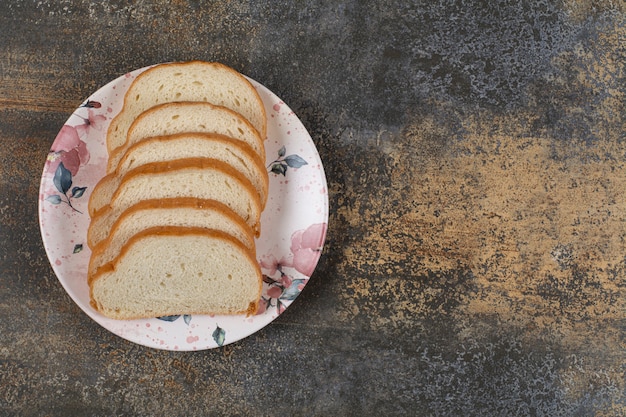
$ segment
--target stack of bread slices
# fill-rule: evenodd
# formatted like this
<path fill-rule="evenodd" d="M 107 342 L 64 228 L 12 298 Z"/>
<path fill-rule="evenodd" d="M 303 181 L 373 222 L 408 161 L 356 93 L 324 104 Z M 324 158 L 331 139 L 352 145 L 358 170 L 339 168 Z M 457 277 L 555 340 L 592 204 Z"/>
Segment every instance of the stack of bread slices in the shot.
<path fill-rule="evenodd" d="M 90 223 L 87 240 L 92 251 L 88 271 L 91 304 L 99 313 L 117 320 L 187 314 L 255 314 L 260 299 L 262 284 L 260 269 L 256 259 L 255 238 L 260 234 L 260 217 L 268 197 L 268 175 L 264 163 L 267 122 L 263 103 L 256 90 L 244 76 L 222 64 L 194 61 L 157 65 L 139 74 L 127 91 L 121 111 L 111 122 L 107 135 L 108 172 L 93 189 L 89 202 Z"/>

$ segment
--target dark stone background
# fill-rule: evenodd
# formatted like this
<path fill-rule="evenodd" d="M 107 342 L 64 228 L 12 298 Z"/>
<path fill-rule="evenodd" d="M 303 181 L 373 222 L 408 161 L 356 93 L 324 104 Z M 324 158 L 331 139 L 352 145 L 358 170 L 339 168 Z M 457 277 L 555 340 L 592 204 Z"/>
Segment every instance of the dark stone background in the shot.
<path fill-rule="evenodd" d="M 0 5 L 0 414 L 27 416 L 225 415 L 626 416 L 626 242 L 626 143 L 624 118 L 626 94 L 626 15 L 622 1 L 295 1 L 45 1 L 8 0 Z M 38 187 L 43 164 L 54 137 L 71 112 L 96 89 L 125 72 L 159 62 L 190 59 L 219 60 L 268 86 L 298 114 L 318 147 L 327 174 L 331 204 L 328 238 L 319 267 L 302 295 L 279 319 L 249 338 L 216 350 L 190 353 L 158 351 L 129 343 L 99 327 L 75 306 L 52 273 L 41 242 L 37 219 Z"/>

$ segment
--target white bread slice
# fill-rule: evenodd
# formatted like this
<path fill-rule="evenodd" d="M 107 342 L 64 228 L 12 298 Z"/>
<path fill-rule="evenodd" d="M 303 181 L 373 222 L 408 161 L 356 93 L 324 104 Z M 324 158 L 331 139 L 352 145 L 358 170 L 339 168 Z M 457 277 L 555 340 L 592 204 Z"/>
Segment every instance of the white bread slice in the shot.
<path fill-rule="evenodd" d="M 262 280 L 260 269 L 253 253 L 234 238 L 222 232 L 196 228 L 161 227 L 145 230 L 129 239 L 122 249 L 119 256 L 89 279 L 91 305 L 105 316 L 116 319 L 130 319 L 189 314 L 213 314 L 222 315 L 243 314 L 250 315 L 255 313 L 261 296 Z"/>
<path fill-rule="evenodd" d="M 255 244 L 252 230 L 238 215 L 225 205 L 215 200 L 205 200 L 181 197 L 172 199 L 154 200 L 143 200 L 124 211 L 113 225 L 107 237 L 101 241 L 93 248 L 88 269 L 88 276 L 93 276 L 99 268 L 115 259 L 119 254 L 121 249 L 128 239 L 141 231 L 158 226 L 173 226 L 196 227 L 219 230 L 234 237 L 250 250 L 254 250 Z"/>
<path fill-rule="evenodd" d="M 87 233 L 88 243 L 91 249 L 107 236 L 114 223 L 124 211 L 141 200 L 189 197 L 216 200 L 228 206 L 252 228 L 255 236 L 260 235 L 260 217 L 262 209 L 259 197 L 251 183 L 240 173 L 223 162 L 207 158 L 192 158 L 172 161 L 147 164 L 133 169 L 124 176 L 110 203 L 92 217 Z"/>
<path fill-rule="evenodd" d="M 244 142 L 251 146 L 265 162 L 265 154 L 264 141 L 255 128 L 241 115 L 227 108 L 208 103 L 190 102 L 175 102 L 155 106 L 138 115 L 129 128 L 125 143 L 121 146 L 110 152 L 107 167 L 107 173 L 113 172 L 117 167 L 124 154 L 129 147 L 142 140 L 150 137 L 163 136 L 179 133 L 190 132 L 215 133 L 224 135 Z"/>
<path fill-rule="evenodd" d="M 263 208 L 267 199 L 269 178 L 267 172 L 260 158 L 247 144 L 222 135 L 201 133 L 181 133 L 176 135 L 154 137 L 139 141 L 127 150 L 116 170 L 101 179 L 92 191 L 89 201 L 88 209 L 91 216 L 95 215 L 100 209 L 109 203 L 123 176 L 132 169 L 148 163 L 170 161 L 178 159 L 200 157 L 217 159 L 226 163 L 242 173 L 254 186 L 260 197 Z"/>
<path fill-rule="evenodd" d="M 126 209 L 138 201 L 153 198 L 191 197 L 216 200 L 225 204 L 237 213 L 248 224 L 254 228 L 258 226 L 262 209 L 259 197 L 250 181 L 241 173 L 222 161 L 210 158 L 189 158 L 165 162 L 158 162 L 140 166 L 132 170 L 125 175 L 111 200 L 110 207 Z"/>
<path fill-rule="evenodd" d="M 123 145 L 129 128 L 134 119 L 144 111 L 156 105 L 169 102 L 196 101 L 203 101 L 230 108 L 250 121 L 263 139 L 266 135 L 266 116 L 263 103 L 257 91 L 245 77 L 233 69 L 219 63 L 198 61 L 178 62 L 156 65 L 137 76 L 125 94 L 122 110 L 112 121 L 107 134 L 107 147 L 110 152 Z"/>

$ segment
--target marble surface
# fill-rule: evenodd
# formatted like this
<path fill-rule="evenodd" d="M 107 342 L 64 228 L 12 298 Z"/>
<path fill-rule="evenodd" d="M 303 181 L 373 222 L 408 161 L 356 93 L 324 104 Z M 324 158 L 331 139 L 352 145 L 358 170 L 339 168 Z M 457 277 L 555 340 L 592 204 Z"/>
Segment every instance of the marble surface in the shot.
<path fill-rule="evenodd" d="M 626 136 L 626 14 L 624 2 L 596 1 L 409 1 L 211 2 L 178 0 L 145 2 L 9 0 L 0 5 L 0 414 L 24 416 L 231 415 L 626 416 Z M 54 138 L 69 114 L 96 89 L 126 72 L 159 62 L 194 59 L 220 61 L 263 83 L 288 103 L 310 132 L 325 165 L 330 199 L 330 219 L 326 245 L 314 277 L 291 307 L 267 328 L 237 343 L 213 350 L 186 353 L 155 350 L 132 344 L 99 327 L 75 305 L 61 287 L 46 258 L 37 223 L 38 188 L 43 164 Z"/>

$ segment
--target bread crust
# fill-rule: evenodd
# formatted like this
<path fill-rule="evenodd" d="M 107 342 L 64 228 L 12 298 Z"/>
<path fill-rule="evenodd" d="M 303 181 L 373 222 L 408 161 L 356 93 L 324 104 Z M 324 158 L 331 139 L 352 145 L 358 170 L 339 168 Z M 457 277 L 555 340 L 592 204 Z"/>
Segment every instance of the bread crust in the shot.
<path fill-rule="evenodd" d="M 269 187 L 269 178 L 263 160 L 248 143 L 228 136 L 216 133 L 190 132 L 192 133 L 184 132 L 170 135 L 150 137 L 142 140 L 132 145 L 125 151 L 125 155 L 121 158 L 116 168 L 113 172 L 119 176 L 121 167 L 130 156 L 133 150 L 143 146 L 149 146 L 154 143 L 161 143 L 179 140 L 180 139 L 194 139 L 218 142 L 236 147 L 238 151 L 245 155 L 246 158 L 255 165 L 258 176 L 262 183 L 262 193 L 261 198 L 263 207 L 266 204 Z"/>
<path fill-rule="evenodd" d="M 261 208 L 265 207 L 269 191 L 269 177 L 260 157 L 247 143 L 223 135 L 207 133 L 197 133 L 184 133 L 146 138 L 128 148 L 115 170 L 102 178 L 95 186 L 88 201 L 88 212 L 93 218 L 102 207 L 102 193 L 109 194 L 112 187 L 118 188 L 122 179 L 126 174 L 137 167 L 122 171 L 125 161 L 132 156 L 132 151 L 142 147 L 172 143 L 183 140 L 206 141 L 207 147 L 214 143 L 220 143 L 237 153 L 235 155 L 244 165 L 253 164 L 251 177 L 237 170 L 250 181 L 254 179 L 260 181 L 253 185 L 261 201 Z M 160 161 L 151 162 L 149 163 L 169 162 L 176 159 L 165 159 Z M 96 197 L 100 198 L 100 202 L 96 203 Z M 110 191 L 102 191 L 103 187 Z M 191 159 L 182 157 L 177 159 Z M 113 198 L 111 193 L 108 199 Z"/>
<path fill-rule="evenodd" d="M 267 132 L 267 116 L 262 99 L 249 79 L 234 69 L 226 65 L 219 62 L 210 62 L 199 60 L 192 60 L 188 61 L 183 61 L 160 64 L 152 67 L 138 75 L 135 80 L 148 76 L 150 72 L 154 71 L 158 67 L 168 66 L 174 68 L 178 68 L 185 72 L 190 67 L 196 65 L 210 66 L 224 70 L 237 77 L 252 90 L 256 92 L 256 97 L 258 110 L 262 114 L 262 118 L 265 122 L 260 127 L 260 129 L 255 128 L 260 134 L 262 139 L 265 139 Z"/>
<path fill-rule="evenodd" d="M 147 123 L 145 120 L 161 112 L 176 111 L 180 113 L 198 111 L 199 108 L 205 111 L 216 111 L 230 117 L 236 118 L 240 123 L 244 125 L 248 133 L 251 133 L 254 144 L 253 148 L 259 155 L 264 162 L 266 156 L 265 152 L 264 141 L 258 132 L 249 121 L 239 114 L 225 107 L 205 102 L 170 102 L 157 105 L 148 109 L 142 113 L 133 121 L 128 130 L 124 143 L 115 149 L 109 151 L 109 159 L 107 163 L 107 173 L 114 171 L 117 167 L 126 150 L 136 142 L 134 135 L 135 129 L 143 123 Z M 204 133 L 216 133 L 206 127 Z M 244 130 L 241 137 L 248 137 L 247 135 L 243 136 L 246 130 Z M 198 133 L 201 129 L 193 129 Z M 152 135 L 156 137 L 161 135 Z M 142 138 L 136 141 L 144 140 Z"/>
<path fill-rule="evenodd" d="M 224 162 L 209 158 L 187 158 L 177 160 L 151 163 L 140 166 L 128 172 L 122 179 L 119 187 L 112 196 L 111 203 L 92 214 L 92 218 L 99 216 L 103 213 L 109 211 L 107 207 L 113 207 L 116 199 L 124 182 L 130 181 L 135 177 L 147 175 L 152 175 L 165 174 L 169 172 L 176 171 L 200 169 L 214 169 L 222 172 L 238 181 L 244 189 L 253 196 L 258 197 L 251 200 L 256 206 L 254 211 L 260 214 L 263 208 L 260 199 L 256 190 L 250 181 L 241 173 Z M 260 232 L 259 218 L 254 220 L 255 235 L 258 236 Z"/>
<path fill-rule="evenodd" d="M 91 306 L 103 314 L 116 319 L 135 319 L 174 314 L 256 314 L 261 297 L 263 282 L 256 254 L 254 237 L 260 236 L 260 217 L 268 198 L 269 186 L 264 141 L 267 135 L 267 117 L 263 100 L 250 80 L 235 70 L 221 63 L 196 60 L 156 65 L 136 76 L 125 95 L 121 110 L 110 123 L 106 137 L 108 154 L 107 175 L 94 187 L 89 200 L 90 225 L 87 234 L 87 243 L 92 250 L 87 277 Z M 176 140 L 185 136 L 215 141 L 217 146 L 192 141 L 179 143 L 178 148 L 138 149 Z M 206 214 L 187 211 L 155 212 L 149 211 L 181 208 L 193 210 L 210 209 Z M 185 305 L 190 309 L 235 309 L 239 311 L 187 311 Z M 162 280 L 170 276 L 180 276 L 180 280 L 165 284 Z M 129 159 L 129 153 L 136 150 L 138 159 Z M 203 271 L 212 271 L 213 277 L 203 277 Z M 187 261 L 193 263 L 191 271 L 184 268 Z M 197 145 L 202 151 L 186 152 Z M 133 306 L 134 297 L 144 302 Z M 170 224 L 193 224 L 198 226 L 175 226 Z M 176 235 L 186 239 L 165 239 Z M 189 238 L 197 235 L 212 239 Z M 94 284 L 97 291 L 98 301 L 94 296 Z"/>
<path fill-rule="evenodd" d="M 246 309 L 239 311 L 222 312 L 219 314 L 230 315 L 246 314 L 248 316 L 256 313 L 262 292 L 262 275 L 256 257 L 255 253 L 233 237 L 221 231 L 194 227 L 162 226 L 147 229 L 131 237 L 122 248 L 119 255 L 112 261 L 100 268 L 96 274 L 88 278 L 88 282 L 90 294 L 90 303 L 93 308 L 101 313 L 105 313 L 98 304 L 93 295 L 93 284 L 105 274 L 115 271 L 116 266 L 119 262 L 128 252 L 133 246 L 140 243 L 142 239 L 152 236 L 174 236 L 197 235 L 229 241 L 240 249 L 249 262 L 255 265 L 257 288 L 256 288 L 258 296 L 255 301 L 251 301 Z M 181 311 L 180 314 L 212 314 L 215 312 L 207 311 Z M 136 315 L 132 316 L 125 316 L 124 319 L 131 319 L 150 318 L 153 316 Z M 172 315 L 177 313 L 170 312 Z"/>
<path fill-rule="evenodd" d="M 250 92 L 254 92 L 253 96 L 257 102 L 258 111 L 262 114 L 262 118 L 265 122 L 260 126 L 260 129 L 255 128 L 260 134 L 262 139 L 265 139 L 267 132 L 267 117 L 264 104 L 256 89 L 248 79 L 240 73 L 232 68 L 218 62 L 208 62 L 200 60 L 192 60 L 188 61 L 172 62 L 155 65 L 139 74 L 132 83 L 128 91 L 132 91 L 134 85 L 138 85 L 143 79 L 152 75 L 155 71 L 159 71 L 165 68 L 177 68 L 182 71 L 186 71 L 191 67 L 200 65 L 201 66 L 213 67 L 224 71 L 239 79 L 243 85 L 249 88 Z M 116 126 L 115 120 L 116 116 L 109 127 L 107 134 L 107 147 L 111 152 L 114 148 L 110 147 L 110 140 L 111 132 Z M 129 96 L 127 91 L 124 98 L 122 108 L 118 116 L 122 114 L 128 106 Z"/>
<path fill-rule="evenodd" d="M 102 265 L 99 266 L 95 264 L 109 247 L 112 240 L 119 232 L 126 219 L 136 214 L 144 211 L 155 210 L 189 209 L 194 210 L 212 210 L 218 212 L 240 229 L 241 233 L 247 240 L 243 242 L 246 247 L 253 249 L 255 246 L 253 229 L 238 216 L 234 211 L 224 204 L 216 200 L 202 199 L 190 197 L 180 197 L 176 198 L 142 200 L 132 206 L 123 212 L 116 220 L 113 224 L 106 238 L 100 241 L 92 247 L 92 251 L 89 263 L 88 272 L 88 276 L 93 275 Z M 207 230 L 212 229 L 208 225 Z"/>

